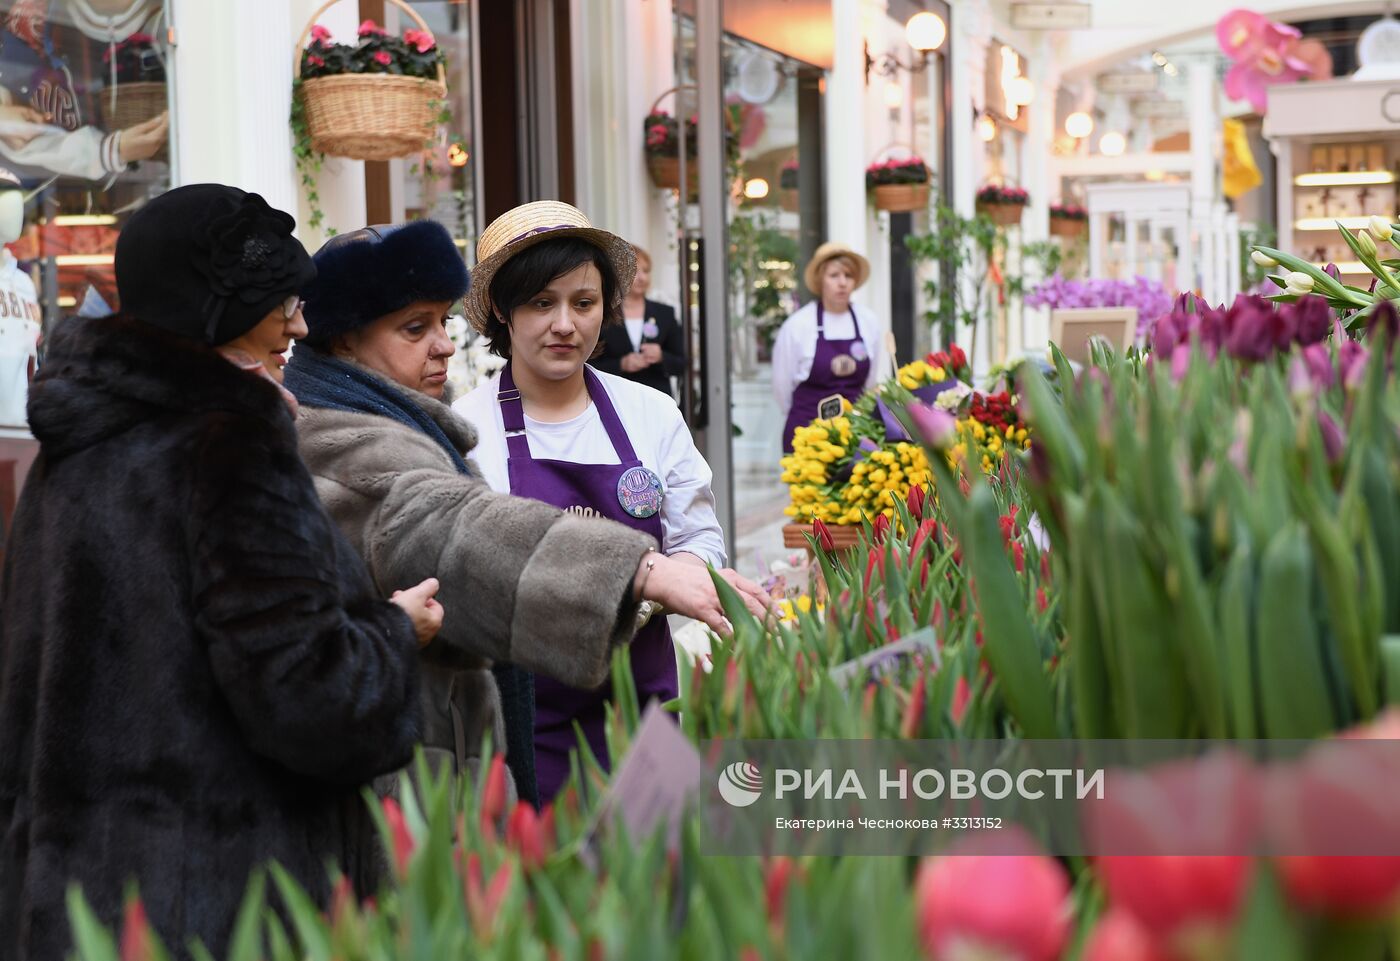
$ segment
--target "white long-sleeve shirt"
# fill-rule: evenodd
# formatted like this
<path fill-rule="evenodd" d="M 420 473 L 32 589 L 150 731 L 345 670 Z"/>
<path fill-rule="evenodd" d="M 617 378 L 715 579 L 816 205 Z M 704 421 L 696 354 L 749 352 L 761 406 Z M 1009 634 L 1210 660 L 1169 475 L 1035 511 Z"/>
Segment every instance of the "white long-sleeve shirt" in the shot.
<path fill-rule="evenodd" d="M 775 401 L 784 418 L 790 409 L 794 391 L 810 374 L 817 346 L 816 317 L 817 300 L 803 306 L 784 321 L 775 339 L 772 356 L 772 388 Z M 888 376 L 884 339 L 885 326 L 869 308 L 853 304 L 861 336 L 871 360 L 870 370 L 865 385 L 868 389 Z M 825 337 L 830 340 L 850 340 L 856 328 L 849 311 L 838 314 L 826 312 L 823 318 Z"/>
<path fill-rule="evenodd" d="M 36 355 L 40 328 L 41 312 L 34 285 L 30 277 L 18 268 L 15 257 L 7 248 L 0 251 L 0 426 L 23 426 L 27 423 L 26 408 L 29 363 Z"/>
<path fill-rule="evenodd" d="M 639 460 L 660 478 L 664 493 L 660 515 L 663 529 L 662 552 L 668 554 L 691 552 L 718 568 L 725 566 L 725 546 L 711 491 L 712 471 L 696 448 L 675 401 L 653 388 L 596 370 Z M 565 422 L 547 423 L 525 416 L 526 434 L 532 457 L 584 464 L 616 464 L 620 462 L 594 403 L 590 402 L 585 412 Z M 498 373 L 453 404 L 453 410 L 475 426 L 480 440 L 469 456 L 493 491 L 509 492 L 508 449 L 498 398 L 500 377 Z"/>

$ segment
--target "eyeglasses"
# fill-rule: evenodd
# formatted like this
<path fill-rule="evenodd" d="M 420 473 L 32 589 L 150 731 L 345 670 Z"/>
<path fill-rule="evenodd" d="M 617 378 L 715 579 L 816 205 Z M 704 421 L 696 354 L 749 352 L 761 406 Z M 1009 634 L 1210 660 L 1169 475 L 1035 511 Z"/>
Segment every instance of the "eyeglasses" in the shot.
<path fill-rule="evenodd" d="M 299 312 L 304 309 L 305 301 L 296 295 L 292 295 L 285 300 L 282 306 L 283 313 L 285 319 L 290 320 Z"/>

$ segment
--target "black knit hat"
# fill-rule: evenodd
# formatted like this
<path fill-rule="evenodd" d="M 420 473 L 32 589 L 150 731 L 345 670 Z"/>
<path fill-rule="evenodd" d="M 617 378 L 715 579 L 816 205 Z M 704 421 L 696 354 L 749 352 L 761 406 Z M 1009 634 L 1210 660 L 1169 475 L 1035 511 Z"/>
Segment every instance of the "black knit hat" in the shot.
<path fill-rule="evenodd" d="M 433 220 L 417 220 L 405 224 L 368 227 L 330 239 L 314 256 L 318 278 L 305 290 L 304 316 L 310 332 L 304 341 L 324 349 L 333 339 L 419 301 L 457 301 L 467 292 L 471 280 L 461 253 L 445 226 Z"/>
<path fill-rule="evenodd" d="M 315 275 L 315 266 L 302 245 L 292 234 L 296 224 L 293 216 L 269 206 L 261 196 L 225 185 L 201 184 L 178 187 L 154 198 L 132 217 L 120 233 L 113 262 L 123 312 L 144 322 L 211 345 L 223 344 L 254 328 L 276 305 L 305 290 Z"/>

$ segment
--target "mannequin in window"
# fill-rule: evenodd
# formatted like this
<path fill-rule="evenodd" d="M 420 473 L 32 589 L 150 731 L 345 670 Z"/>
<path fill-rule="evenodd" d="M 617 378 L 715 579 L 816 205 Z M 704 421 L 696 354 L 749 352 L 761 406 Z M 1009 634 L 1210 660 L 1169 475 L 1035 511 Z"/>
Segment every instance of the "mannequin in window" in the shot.
<path fill-rule="evenodd" d="M 26 405 L 29 380 L 33 377 L 41 328 L 41 312 L 33 282 L 19 267 L 15 257 L 7 247 L 0 251 L 0 427 L 22 427 L 26 425 Z M 8 244 L 20 239 L 24 226 L 24 197 L 18 178 L 9 171 L 0 169 L 0 243 Z"/>
<path fill-rule="evenodd" d="M 7 13 L 0 10 L 0 154 L 26 178 L 57 174 L 97 181 L 119 174 L 130 163 L 152 158 L 168 138 L 168 115 L 164 113 L 120 131 L 107 131 L 98 126 L 96 91 L 112 78 L 75 76 L 73 66 L 89 61 L 101 64 L 101 56 L 82 56 L 82 48 L 95 41 L 110 49 L 118 42 L 156 21 L 161 7 L 150 0 L 13 0 Z"/>

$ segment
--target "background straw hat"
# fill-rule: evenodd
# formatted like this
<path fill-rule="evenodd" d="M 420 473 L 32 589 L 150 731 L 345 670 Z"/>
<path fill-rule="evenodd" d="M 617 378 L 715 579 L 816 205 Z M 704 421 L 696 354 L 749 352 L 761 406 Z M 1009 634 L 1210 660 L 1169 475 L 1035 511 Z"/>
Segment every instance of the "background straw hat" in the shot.
<path fill-rule="evenodd" d="M 473 268 L 470 289 L 464 300 L 465 316 L 478 332 L 485 333 L 491 314 L 490 287 L 496 271 L 514 255 L 544 240 L 566 237 L 579 237 L 600 248 L 611 262 L 618 278 L 613 307 L 617 310 L 631 285 L 636 269 L 636 255 L 633 247 L 623 239 L 607 231 L 594 227 L 580 210 L 568 204 L 556 201 L 537 201 L 517 207 L 501 215 L 486 228 L 477 245 L 477 265 Z"/>
<path fill-rule="evenodd" d="M 871 270 L 869 262 L 866 258 L 847 245 L 835 242 L 827 242 L 818 247 L 805 269 L 804 278 L 807 287 L 814 294 L 821 296 L 821 286 L 820 273 L 826 262 L 838 256 L 849 257 L 856 265 L 856 277 L 855 288 L 861 287 L 868 280 Z"/>

